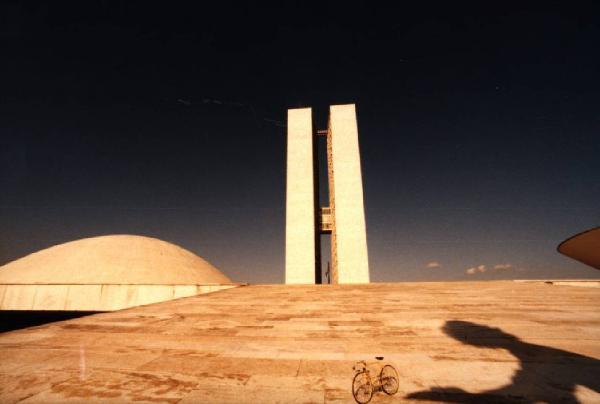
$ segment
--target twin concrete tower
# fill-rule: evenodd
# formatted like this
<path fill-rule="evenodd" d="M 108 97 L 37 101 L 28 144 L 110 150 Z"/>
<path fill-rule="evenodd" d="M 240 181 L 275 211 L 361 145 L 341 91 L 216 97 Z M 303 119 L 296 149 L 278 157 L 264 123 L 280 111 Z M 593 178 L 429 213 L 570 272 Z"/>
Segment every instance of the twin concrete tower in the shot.
<path fill-rule="evenodd" d="M 309 284 L 322 283 L 321 256 L 321 234 L 331 234 L 331 264 L 329 277 L 331 283 L 369 283 L 369 271 L 361 169 L 355 104 L 330 106 L 328 130 L 313 131 L 312 108 L 288 109 L 287 132 L 286 232 L 286 251 L 285 256 L 286 284 Z M 321 207 L 319 203 L 318 136 L 326 136 L 329 195 L 329 206 Z"/>

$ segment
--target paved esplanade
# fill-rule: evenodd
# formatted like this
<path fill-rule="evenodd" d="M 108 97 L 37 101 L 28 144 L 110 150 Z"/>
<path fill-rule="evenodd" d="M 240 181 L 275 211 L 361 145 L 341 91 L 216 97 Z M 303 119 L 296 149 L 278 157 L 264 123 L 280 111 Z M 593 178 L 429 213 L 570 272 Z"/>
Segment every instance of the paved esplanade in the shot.
<path fill-rule="evenodd" d="M 182 403 L 353 403 L 351 388 L 354 362 L 380 355 L 397 368 L 400 377 L 398 393 L 393 398 L 377 392 L 370 403 L 453 401 L 457 402 L 576 402 L 600 402 L 600 288 L 549 285 L 542 282 L 436 282 L 354 285 L 297 285 L 249 286 L 101 314 L 0 334 L 0 403 L 99 402 Z"/>
<path fill-rule="evenodd" d="M 312 112 L 310 108 L 288 109 L 286 209 L 286 284 L 308 284 L 321 283 L 320 234 L 331 234 L 331 283 L 369 283 L 369 271 L 361 169 L 356 114 L 354 104 L 330 106 L 328 130 L 313 131 Z M 320 208 L 318 193 L 319 187 L 317 145 L 318 136 L 327 136 L 327 154 L 329 197 L 329 206 Z"/>

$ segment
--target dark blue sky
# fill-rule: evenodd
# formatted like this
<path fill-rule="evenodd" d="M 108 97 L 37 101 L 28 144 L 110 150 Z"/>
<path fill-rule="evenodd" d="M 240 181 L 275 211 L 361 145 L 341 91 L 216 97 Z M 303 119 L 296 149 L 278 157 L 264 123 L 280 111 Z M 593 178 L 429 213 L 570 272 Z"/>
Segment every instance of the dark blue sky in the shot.
<path fill-rule="evenodd" d="M 89 236 L 117 233 L 143 234 L 174 242 L 208 259 L 236 281 L 283 282 L 284 274 L 285 112 L 289 107 L 314 106 L 318 127 L 325 127 L 328 104 L 356 102 L 363 166 L 368 237 L 372 279 L 378 281 L 563 277 L 599 277 L 600 272 L 558 254 L 554 248 L 568 236 L 600 224 L 600 58 L 597 48 L 600 38 L 600 9 L 591 2 L 573 5 L 562 2 L 475 4 L 423 3 L 384 8 L 371 2 L 311 4 L 288 2 L 284 5 L 227 3 L 190 8 L 145 2 L 102 2 L 47 4 L 5 2 L 0 8 L 0 29 L 3 62 L 0 69 L 0 264 L 55 244 Z"/>

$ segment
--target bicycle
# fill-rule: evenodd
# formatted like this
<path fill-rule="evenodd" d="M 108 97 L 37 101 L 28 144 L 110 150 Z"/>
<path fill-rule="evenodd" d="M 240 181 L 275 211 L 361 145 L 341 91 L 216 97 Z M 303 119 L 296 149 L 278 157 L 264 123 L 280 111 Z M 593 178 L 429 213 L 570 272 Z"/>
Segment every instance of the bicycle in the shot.
<path fill-rule="evenodd" d="M 366 361 L 359 361 L 354 366 L 355 375 L 353 379 L 352 388 L 353 395 L 357 403 L 362 404 L 366 404 L 371 400 L 374 393 L 378 391 L 382 391 L 389 395 L 394 395 L 398 391 L 399 385 L 399 380 L 397 371 L 392 365 L 388 364 L 381 366 L 379 362 L 383 360 L 383 357 L 376 357 L 378 362 L 372 362 L 368 364 Z M 373 382 L 371 375 L 372 371 L 378 375 Z"/>

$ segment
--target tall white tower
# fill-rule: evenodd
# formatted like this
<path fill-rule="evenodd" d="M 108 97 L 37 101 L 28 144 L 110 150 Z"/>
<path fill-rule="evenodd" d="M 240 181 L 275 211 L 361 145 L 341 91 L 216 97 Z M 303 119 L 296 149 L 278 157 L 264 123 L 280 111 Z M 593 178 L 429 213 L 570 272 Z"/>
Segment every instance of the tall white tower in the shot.
<path fill-rule="evenodd" d="M 369 271 L 361 169 L 355 104 L 330 106 L 328 130 L 314 132 L 311 108 L 288 109 L 287 138 L 286 230 L 286 283 L 291 284 L 295 283 L 306 284 L 321 283 L 320 235 L 331 233 L 331 283 L 369 283 Z M 321 135 L 327 137 L 327 153 L 329 196 L 329 207 L 320 207 L 318 195 L 318 161 L 316 139 Z"/>

